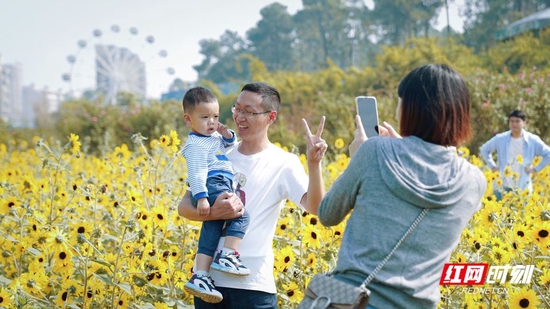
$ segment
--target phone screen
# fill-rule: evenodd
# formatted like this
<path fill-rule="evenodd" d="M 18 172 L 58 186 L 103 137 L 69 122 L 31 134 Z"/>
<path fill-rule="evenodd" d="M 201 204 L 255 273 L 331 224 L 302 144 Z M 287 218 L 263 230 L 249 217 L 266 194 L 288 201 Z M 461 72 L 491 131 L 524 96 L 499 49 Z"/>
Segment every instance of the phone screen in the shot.
<path fill-rule="evenodd" d="M 356 98 L 357 114 L 361 117 L 361 121 L 367 137 L 379 136 L 378 129 L 379 124 L 378 119 L 377 102 L 375 97 L 369 96 L 359 96 Z"/>

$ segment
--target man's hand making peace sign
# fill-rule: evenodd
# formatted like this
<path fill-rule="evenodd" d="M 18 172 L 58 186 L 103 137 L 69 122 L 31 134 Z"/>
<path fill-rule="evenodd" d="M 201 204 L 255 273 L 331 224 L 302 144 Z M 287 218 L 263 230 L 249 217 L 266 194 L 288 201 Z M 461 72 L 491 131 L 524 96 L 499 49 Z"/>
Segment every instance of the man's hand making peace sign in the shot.
<path fill-rule="evenodd" d="M 310 129 L 306 120 L 302 119 L 303 126 L 306 133 L 307 143 L 307 154 L 308 163 L 320 163 L 328 147 L 326 141 L 323 139 L 321 137 L 324 127 L 326 116 L 322 116 L 315 135 L 313 135 Z"/>
<path fill-rule="evenodd" d="M 321 171 L 322 171 L 321 162 L 324 155 L 328 147 L 326 141 L 322 139 L 321 135 L 323 131 L 325 122 L 325 118 L 324 115 L 321 119 L 315 135 L 312 134 L 310 129 L 306 120 L 302 118 L 302 122 L 306 133 L 307 145 L 307 156 L 309 180 L 308 191 L 302 196 L 301 203 L 307 211 L 315 215 L 317 215 L 318 207 L 325 193 L 324 184 Z"/>

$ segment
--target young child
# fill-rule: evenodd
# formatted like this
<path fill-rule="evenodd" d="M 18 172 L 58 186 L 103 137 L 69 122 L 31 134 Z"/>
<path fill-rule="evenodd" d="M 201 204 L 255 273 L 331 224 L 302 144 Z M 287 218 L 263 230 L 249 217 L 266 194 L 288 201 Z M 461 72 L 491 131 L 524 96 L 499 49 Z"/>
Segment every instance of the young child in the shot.
<path fill-rule="evenodd" d="M 225 148 L 234 144 L 236 140 L 235 132 L 219 122 L 219 104 L 212 92 L 202 87 L 196 87 L 189 90 L 183 98 L 184 120 L 191 129 L 186 143 L 181 153 L 186 159 L 188 174 L 188 183 L 191 193 L 191 202 L 197 207 L 198 216 L 208 216 L 210 212 L 210 207 L 222 192 L 233 192 L 233 172 L 232 167 L 226 156 Z M 220 271 L 238 275 L 249 275 L 251 271 L 241 263 L 237 248 L 243 238 L 249 222 L 249 214 L 245 211 L 242 217 L 227 221 L 221 220 L 204 221 L 201 230 L 195 264 L 195 271 L 189 282 L 185 284 L 185 290 L 189 293 L 200 298 L 205 302 L 214 303 L 220 302 L 223 298 L 220 292 L 216 290 L 209 273 L 210 268 Z M 223 249 L 213 258 L 221 236 L 224 225 L 226 223 L 226 236 Z"/>

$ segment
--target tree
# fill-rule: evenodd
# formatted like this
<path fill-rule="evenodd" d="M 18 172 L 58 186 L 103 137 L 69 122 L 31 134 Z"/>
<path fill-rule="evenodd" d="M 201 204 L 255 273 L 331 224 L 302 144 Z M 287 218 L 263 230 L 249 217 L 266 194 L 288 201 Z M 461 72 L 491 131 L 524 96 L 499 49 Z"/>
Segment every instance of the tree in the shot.
<path fill-rule="evenodd" d="M 294 54 L 292 48 L 294 27 L 293 27 L 291 15 L 287 11 L 287 7 L 276 2 L 263 8 L 260 12 L 262 19 L 257 23 L 255 28 L 250 29 L 247 33 L 247 37 L 250 42 L 250 51 L 252 55 L 264 62 L 269 70 L 282 70 L 294 68 Z"/>
<path fill-rule="evenodd" d="M 366 62 L 361 56 L 368 54 L 363 50 L 368 50 L 372 45 L 368 38 L 370 21 L 364 16 L 368 9 L 361 0 L 303 0 L 304 9 L 296 13 L 293 19 L 296 26 L 297 38 L 295 42 L 295 49 L 298 55 L 300 69 L 308 71 L 319 69 L 327 65 L 327 59 L 334 61 L 339 67 L 344 68 Z"/>
<path fill-rule="evenodd" d="M 464 44 L 472 47 L 477 51 L 486 51 L 497 43 L 494 35 L 496 30 L 504 27 L 511 23 L 546 7 L 550 7 L 550 0 L 465 0 L 465 9 L 464 13 L 465 17 L 464 30 Z"/>
<path fill-rule="evenodd" d="M 378 41 L 384 44 L 398 45 L 403 43 L 405 40 L 422 35 L 428 36 L 431 24 L 437 17 L 437 13 L 444 3 L 440 0 L 416 0 L 412 1 L 406 0 L 396 0 L 392 1 L 380 0 L 375 0 L 372 14 L 372 18 L 377 21 L 379 25 L 378 34 Z"/>
<path fill-rule="evenodd" d="M 206 57 L 201 64 L 193 67 L 197 72 L 200 79 L 204 79 L 211 80 L 216 83 L 221 83 L 235 79 L 246 79 L 249 74 L 248 70 L 240 70 L 237 63 L 241 58 L 240 56 L 247 53 L 247 45 L 245 40 L 235 32 L 227 30 L 220 37 L 220 41 L 211 39 L 205 40 L 201 40 L 199 43 L 201 47 L 199 52 Z"/>

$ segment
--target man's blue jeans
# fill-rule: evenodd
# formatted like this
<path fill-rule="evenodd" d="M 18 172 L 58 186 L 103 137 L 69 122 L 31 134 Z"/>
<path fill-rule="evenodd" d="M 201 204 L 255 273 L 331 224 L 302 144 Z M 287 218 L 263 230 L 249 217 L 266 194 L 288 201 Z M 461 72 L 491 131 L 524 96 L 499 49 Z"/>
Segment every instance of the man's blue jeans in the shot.
<path fill-rule="evenodd" d="M 222 302 L 215 304 L 207 303 L 196 297 L 194 299 L 195 309 L 277 309 L 277 299 L 275 294 L 258 291 L 238 289 L 219 287 L 215 287 L 223 296 Z"/>

